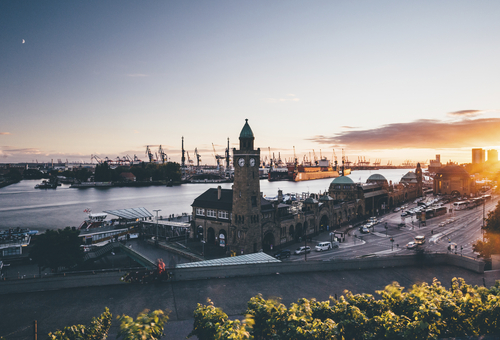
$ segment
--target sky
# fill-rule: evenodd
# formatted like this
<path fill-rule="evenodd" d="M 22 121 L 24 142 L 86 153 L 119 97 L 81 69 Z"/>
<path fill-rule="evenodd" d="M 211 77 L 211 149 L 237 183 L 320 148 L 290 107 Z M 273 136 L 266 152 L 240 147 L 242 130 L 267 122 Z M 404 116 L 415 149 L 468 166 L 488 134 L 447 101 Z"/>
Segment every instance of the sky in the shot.
<path fill-rule="evenodd" d="M 221 156 L 229 138 L 232 147 L 238 147 L 239 134 L 247 118 L 255 136 L 255 145 L 261 148 L 262 158 L 280 154 L 282 159 L 292 158 L 294 146 L 298 159 L 313 153 L 332 159 L 334 149 L 339 158 L 343 149 L 351 162 L 363 157 L 367 160 L 398 164 L 406 160 L 426 162 L 440 153 L 442 161 L 471 162 L 471 148 L 500 149 L 500 47 L 498 36 L 500 29 L 500 2 L 496 1 L 195 1 L 4 1 L 0 1 L 0 163 L 61 160 L 91 162 L 91 155 L 113 159 L 127 155 L 146 160 L 145 149 L 149 145 L 155 153 L 160 144 L 171 160 L 180 162 L 181 138 L 192 159 L 196 147 L 204 164 L 215 164 L 212 144 Z"/>

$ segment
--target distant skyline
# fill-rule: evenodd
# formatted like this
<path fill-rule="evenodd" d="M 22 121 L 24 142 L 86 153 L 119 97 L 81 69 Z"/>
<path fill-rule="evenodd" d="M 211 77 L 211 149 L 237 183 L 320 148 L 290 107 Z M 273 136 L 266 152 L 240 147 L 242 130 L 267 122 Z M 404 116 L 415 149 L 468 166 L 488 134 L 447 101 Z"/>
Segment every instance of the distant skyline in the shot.
<path fill-rule="evenodd" d="M 1 1 L 0 9 L 0 163 L 62 160 L 90 162 L 90 154 L 113 159 L 129 155 L 146 160 L 146 146 L 163 147 L 171 161 L 180 162 L 181 136 L 193 160 L 195 147 L 201 153 L 203 164 L 215 164 L 212 142 L 218 154 L 223 154 L 229 137 L 232 147 L 237 147 L 239 133 L 247 117 L 263 159 L 269 155 L 268 149 L 284 158 L 292 158 L 294 146 L 299 159 L 314 152 L 332 159 L 332 148 L 340 158 L 343 149 L 351 162 L 360 157 L 399 164 L 405 160 L 428 161 L 440 153 L 442 161 L 471 162 L 471 148 L 500 149 L 500 46 L 498 42 L 500 3 L 493 1 L 422 1 L 417 3 L 392 1 L 267 1 L 233 2 L 176 1 L 160 2 L 109 1 L 94 2 L 80 1 Z"/>

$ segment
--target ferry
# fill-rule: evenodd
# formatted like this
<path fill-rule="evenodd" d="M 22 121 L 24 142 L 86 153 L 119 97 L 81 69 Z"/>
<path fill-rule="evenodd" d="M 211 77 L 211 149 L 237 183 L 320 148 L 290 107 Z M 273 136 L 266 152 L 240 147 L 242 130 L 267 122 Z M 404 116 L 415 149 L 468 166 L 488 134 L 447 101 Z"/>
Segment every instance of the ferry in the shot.
<path fill-rule="evenodd" d="M 93 213 L 87 209 L 83 212 L 89 212 L 88 218 L 84 220 L 78 228 L 80 232 L 79 236 L 82 240 L 82 244 L 87 245 L 100 245 L 113 240 L 118 241 L 138 237 L 139 223 L 139 218 L 135 218 L 120 220 L 106 220 L 107 214 L 105 213 Z"/>

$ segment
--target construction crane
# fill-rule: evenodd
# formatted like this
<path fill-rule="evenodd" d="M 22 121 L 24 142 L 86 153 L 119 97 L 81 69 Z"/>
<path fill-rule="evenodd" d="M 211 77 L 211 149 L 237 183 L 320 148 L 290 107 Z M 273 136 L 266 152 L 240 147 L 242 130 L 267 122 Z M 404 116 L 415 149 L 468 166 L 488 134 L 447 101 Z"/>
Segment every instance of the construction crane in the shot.
<path fill-rule="evenodd" d="M 197 167 L 201 166 L 200 165 L 201 160 L 201 156 L 198 152 L 196 147 L 194 152 L 197 160 Z"/>
<path fill-rule="evenodd" d="M 162 162 L 162 164 L 166 164 L 164 163 L 166 162 L 168 158 L 166 153 L 164 151 L 161 145 L 159 145 L 158 152 L 158 153 L 160 156 L 159 160 L 160 158 Z"/>
<path fill-rule="evenodd" d="M 314 161 L 315 165 L 318 165 L 318 161 L 315 153 L 315 151 L 313 148 L 313 153 Z"/>
<path fill-rule="evenodd" d="M 148 156 L 150 164 L 151 163 L 154 161 L 153 152 L 152 154 L 150 147 L 149 149 L 149 144 L 146 149 L 146 156 Z"/>
<path fill-rule="evenodd" d="M 295 150 L 295 146 L 293 146 L 294 156 L 294 166 L 297 167 L 298 163 L 298 161 Z"/>

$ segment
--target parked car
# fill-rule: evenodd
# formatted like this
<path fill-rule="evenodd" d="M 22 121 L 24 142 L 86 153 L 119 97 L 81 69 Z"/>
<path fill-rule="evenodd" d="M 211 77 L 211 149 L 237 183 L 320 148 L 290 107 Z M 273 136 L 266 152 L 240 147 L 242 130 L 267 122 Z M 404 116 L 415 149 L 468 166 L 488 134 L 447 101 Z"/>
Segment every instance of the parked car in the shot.
<path fill-rule="evenodd" d="M 370 232 L 368 228 L 369 227 L 364 226 L 360 228 L 360 232 L 364 234 L 366 234 Z"/>
<path fill-rule="evenodd" d="M 409 242 L 406 246 L 407 249 L 413 249 L 417 248 L 417 244 L 413 241 Z"/>
<path fill-rule="evenodd" d="M 339 247 L 339 242 L 335 241 L 333 242 L 322 242 L 318 243 L 315 247 L 315 250 L 319 252 L 328 250 Z"/>
<path fill-rule="evenodd" d="M 302 247 L 297 248 L 294 253 L 297 255 L 303 254 L 306 253 L 310 253 L 311 249 L 309 246 L 300 246 Z"/>
<path fill-rule="evenodd" d="M 279 253 L 274 254 L 274 257 L 278 259 L 286 258 L 290 257 L 291 253 L 291 251 L 287 249 L 284 249 L 278 252 Z"/>

